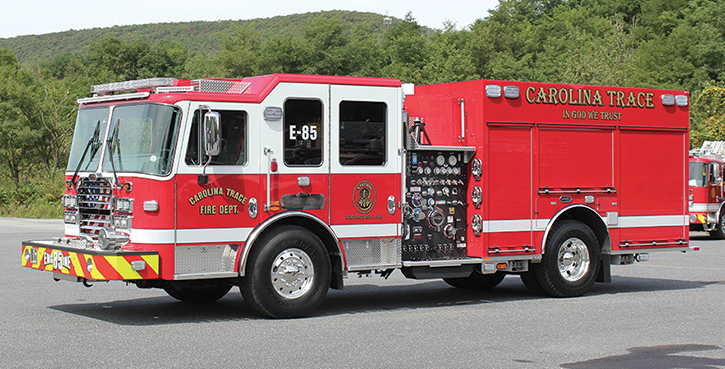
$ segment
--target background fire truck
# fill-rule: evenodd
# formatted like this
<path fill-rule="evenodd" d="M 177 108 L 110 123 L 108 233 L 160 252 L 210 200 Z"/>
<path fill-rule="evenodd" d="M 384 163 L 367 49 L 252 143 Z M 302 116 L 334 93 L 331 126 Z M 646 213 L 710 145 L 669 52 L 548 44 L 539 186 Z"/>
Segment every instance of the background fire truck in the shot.
<path fill-rule="evenodd" d="M 23 266 L 51 272 L 55 278 L 81 282 L 123 280 L 144 288 L 162 288 L 171 296 L 186 302 L 209 302 L 221 298 L 234 286 L 239 286 L 245 300 L 259 312 L 270 317 L 305 316 L 321 304 L 328 288 L 340 289 L 349 273 L 388 275 L 398 269 L 408 278 L 441 278 L 454 287 L 485 289 L 494 287 L 508 274 L 519 274 L 527 287 L 537 293 L 559 297 L 580 296 L 597 281 L 610 282 L 610 265 L 647 261 L 650 252 L 688 249 L 686 169 L 688 142 L 688 92 L 502 81 L 472 81 L 414 87 L 393 79 L 276 74 L 233 80 L 212 79 L 186 80 L 161 78 L 93 86 L 94 96 L 81 100 L 66 176 L 65 235 L 56 239 L 23 242 Z"/>
<path fill-rule="evenodd" d="M 723 212 L 723 204 L 725 204 L 725 195 L 723 191 L 723 182 L 725 159 L 725 141 L 705 141 L 700 149 L 690 150 L 689 177 L 689 195 L 690 229 L 694 231 L 707 231 L 712 238 L 725 239 L 725 212 Z"/>

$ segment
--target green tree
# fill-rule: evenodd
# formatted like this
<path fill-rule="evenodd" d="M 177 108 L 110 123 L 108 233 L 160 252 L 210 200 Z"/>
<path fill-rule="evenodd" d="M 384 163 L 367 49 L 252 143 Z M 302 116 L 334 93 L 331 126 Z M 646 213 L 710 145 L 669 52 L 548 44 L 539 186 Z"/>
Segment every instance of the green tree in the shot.
<path fill-rule="evenodd" d="M 404 21 L 396 25 L 388 30 L 383 37 L 383 41 L 382 46 L 385 51 L 387 64 L 382 68 L 382 74 L 387 77 L 397 78 L 406 82 L 419 84 L 427 82 L 422 74 L 422 70 L 428 61 L 429 49 L 429 41 L 426 39 L 423 28 L 417 23 L 410 12 L 406 16 Z"/>
<path fill-rule="evenodd" d="M 230 32 L 226 33 L 221 36 L 221 49 L 218 55 L 218 62 L 222 70 L 223 76 L 237 78 L 241 78 L 247 76 L 253 76 L 257 71 L 256 65 L 258 61 L 259 53 L 261 42 L 260 34 L 249 26 L 235 26 Z"/>
<path fill-rule="evenodd" d="M 717 86 L 707 86 L 701 92 L 692 106 L 692 113 L 690 141 L 692 147 L 700 147 L 704 140 L 708 140 L 725 141 L 725 87 Z"/>

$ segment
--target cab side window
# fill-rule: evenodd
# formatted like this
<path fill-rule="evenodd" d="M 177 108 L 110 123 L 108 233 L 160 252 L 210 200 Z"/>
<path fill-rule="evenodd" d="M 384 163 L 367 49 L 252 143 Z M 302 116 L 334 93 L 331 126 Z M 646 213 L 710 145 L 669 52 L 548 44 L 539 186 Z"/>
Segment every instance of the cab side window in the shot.
<path fill-rule="evenodd" d="M 284 105 L 284 161 L 287 166 L 320 166 L 323 159 L 323 133 L 322 128 L 323 106 L 320 100 L 288 99 Z"/>
<path fill-rule="evenodd" d="M 339 158 L 341 165 L 384 165 L 386 161 L 386 114 L 387 108 L 385 103 L 372 102 L 342 101 L 340 105 L 340 147 Z"/>
<path fill-rule="evenodd" d="M 247 119 L 247 113 L 243 111 L 228 111 L 214 110 L 221 114 L 221 136 L 222 140 L 221 151 L 218 156 L 212 157 L 210 165 L 244 165 L 247 161 L 247 145 L 246 141 Z M 200 118 L 206 111 L 195 110 L 186 155 L 185 161 L 187 165 L 202 165 L 206 163 L 207 158 L 200 149 L 202 133 L 200 123 Z"/>

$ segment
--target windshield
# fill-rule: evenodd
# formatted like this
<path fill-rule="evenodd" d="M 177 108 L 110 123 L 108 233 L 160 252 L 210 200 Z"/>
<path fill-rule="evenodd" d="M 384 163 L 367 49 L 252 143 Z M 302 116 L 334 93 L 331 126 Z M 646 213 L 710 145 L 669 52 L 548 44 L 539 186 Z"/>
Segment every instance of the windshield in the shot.
<path fill-rule="evenodd" d="M 702 162 L 689 162 L 689 186 L 704 187 L 706 183 L 707 173 L 707 167 L 706 163 Z"/>
<path fill-rule="evenodd" d="M 75 128 L 67 169 L 68 171 L 83 170 L 90 170 L 94 171 L 98 167 L 99 153 L 101 146 L 101 139 L 106 130 L 109 107 L 101 107 L 103 108 L 84 109 L 79 111 Z M 97 136 L 94 132 L 98 132 Z"/>
<path fill-rule="evenodd" d="M 170 172 L 178 128 L 180 112 L 172 106 L 155 104 L 118 105 L 113 110 L 108 129 L 108 136 L 104 138 L 108 108 L 81 110 L 76 127 L 68 170 L 75 170 L 89 141 L 93 141 L 95 122 L 101 121 L 101 137 L 100 142 L 104 149 L 102 170 L 108 172 L 138 172 L 164 176 Z M 96 154 L 90 159 L 92 150 L 89 150 L 80 167 L 81 170 L 95 170 L 99 159 Z"/>

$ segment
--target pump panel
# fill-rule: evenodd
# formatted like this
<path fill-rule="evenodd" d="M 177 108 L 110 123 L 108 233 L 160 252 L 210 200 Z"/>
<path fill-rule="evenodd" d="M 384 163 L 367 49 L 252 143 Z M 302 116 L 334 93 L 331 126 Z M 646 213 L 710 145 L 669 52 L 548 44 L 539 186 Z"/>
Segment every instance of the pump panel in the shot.
<path fill-rule="evenodd" d="M 464 161 L 464 153 L 450 150 L 409 150 L 406 155 L 406 212 L 404 222 L 405 235 L 402 244 L 402 260 L 409 261 L 443 260 L 465 257 L 467 253 L 466 246 L 466 173 Z"/>

